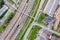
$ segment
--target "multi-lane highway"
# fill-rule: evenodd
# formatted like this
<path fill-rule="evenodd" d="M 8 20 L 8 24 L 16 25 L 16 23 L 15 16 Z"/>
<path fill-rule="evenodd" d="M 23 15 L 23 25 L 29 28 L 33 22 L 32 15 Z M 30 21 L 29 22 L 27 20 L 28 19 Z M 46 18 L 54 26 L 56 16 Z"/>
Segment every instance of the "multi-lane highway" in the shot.
<path fill-rule="evenodd" d="M 22 20 L 25 21 L 26 21 L 26 20 L 28 16 L 32 18 L 34 17 L 30 16 L 29 15 L 32 9 L 34 2 L 34 0 L 30 1 L 32 0 L 23 0 L 21 4 L 21 8 L 20 6 L 18 10 L 17 11 L 17 12 L 13 18 L 10 22 L 6 29 L 1 35 L 1 40 L 11 40 L 11 38 L 16 31 L 16 30 L 18 27 L 19 23 L 22 23 Z M 22 18 L 25 14 L 25 17 L 22 19 Z M 23 22 L 23 23 L 24 23 L 25 22 Z"/>
<path fill-rule="evenodd" d="M 11 40 L 14 40 L 17 35 L 20 31 L 24 24 L 27 19 L 28 16 L 32 18 L 33 17 L 29 16 L 30 13 L 34 4 L 35 0 L 29 0 L 27 4 L 25 5 L 27 5 L 26 8 L 25 12 L 22 14 L 24 14 L 20 20 L 19 25 L 19 26 L 15 32 L 13 36 L 12 38 L 11 36 Z M 27 14 L 27 15 L 26 16 L 26 14 Z"/>
<path fill-rule="evenodd" d="M 22 14 L 23 9 L 24 10 L 26 3 L 27 0 L 23 0 L 21 4 L 21 6 L 17 11 L 17 12 L 13 18 L 10 22 L 6 29 L 1 35 L 1 40 L 3 40 L 7 39 L 10 40 L 7 38 L 7 37 L 13 28 L 15 29 L 15 27 L 14 26 Z M 10 37 L 9 36 L 9 38 L 10 38 Z"/>
<path fill-rule="evenodd" d="M 15 8 L 6 0 L 5 1 L 5 3 L 9 8 L 5 16 L 1 19 L 0 20 L 0 25 L 2 25 L 7 18 L 14 9 L 15 11 Z"/>
<path fill-rule="evenodd" d="M 23 15 L 24 16 L 24 14 L 28 14 L 28 12 L 30 12 L 32 8 L 34 3 L 34 0 L 33 1 L 29 0 L 28 2 L 30 3 L 26 3 L 26 4 L 23 11 L 22 12 L 21 16 L 19 18 L 14 26 L 14 27 L 9 34 L 6 39 L 7 40 L 11 39 L 11 37 L 15 32 L 19 23 L 23 23 L 25 23 L 21 21 L 23 20 L 24 22 L 28 16 L 25 15 L 26 16 L 26 17 L 22 19 Z M 30 7 L 31 9 L 26 9 Z M 30 5 L 32 6 L 29 6 Z"/>
<path fill-rule="evenodd" d="M 4 40 L 10 40 L 11 36 L 13 35 L 16 30 L 20 20 L 21 20 L 22 17 L 24 12 L 25 12 L 26 8 L 26 4 L 21 14 L 16 23 L 11 31 L 8 35 L 6 39 Z"/>

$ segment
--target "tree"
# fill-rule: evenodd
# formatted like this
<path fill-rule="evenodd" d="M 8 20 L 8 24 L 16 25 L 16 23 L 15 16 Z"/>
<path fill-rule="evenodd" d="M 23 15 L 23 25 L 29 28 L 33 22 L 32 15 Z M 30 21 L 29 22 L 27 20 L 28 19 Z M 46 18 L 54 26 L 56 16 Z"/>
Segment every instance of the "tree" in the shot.
<path fill-rule="evenodd" d="M 0 0 L 0 8 L 4 5 L 4 1 L 2 0 Z"/>

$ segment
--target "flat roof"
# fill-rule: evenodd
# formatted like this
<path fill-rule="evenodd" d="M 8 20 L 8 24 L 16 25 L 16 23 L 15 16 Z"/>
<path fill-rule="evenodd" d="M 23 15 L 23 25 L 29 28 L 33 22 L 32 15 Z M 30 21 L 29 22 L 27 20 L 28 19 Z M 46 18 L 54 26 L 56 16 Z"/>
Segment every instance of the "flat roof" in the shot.
<path fill-rule="evenodd" d="M 56 9 L 59 4 L 59 0 L 48 0 L 48 1 L 45 7 L 43 12 L 48 15 L 52 17 L 53 17 Z"/>
<path fill-rule="evenodd" d="M 0 10 L 0 17 L 8 8 L 5 4 Z"/>

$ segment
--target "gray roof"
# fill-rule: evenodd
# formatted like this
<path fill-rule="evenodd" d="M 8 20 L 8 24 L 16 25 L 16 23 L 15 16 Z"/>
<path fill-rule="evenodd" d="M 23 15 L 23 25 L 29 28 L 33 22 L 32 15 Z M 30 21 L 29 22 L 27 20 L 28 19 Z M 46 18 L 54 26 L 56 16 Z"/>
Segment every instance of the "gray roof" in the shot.
<path fill-rule="evenodd" d="M 54 14 L 57 7 L 59 3 L 59 0 L 48 0 L 48 1 L 45 7 L 43 12 L 48 15 L 52 17 L 53 17 Z"/>
<path fill-rule="evenodd" d="M 0 10 L 0 17 L 8 8 L 5 4 Z"/>
<path fill-rule="evenodd" d="M 46 29 L 46 34 L 51 35 L 52 35 L 52 32 L 51 32 L 47 30 Z"/>
<path fill-rule="evenodd" d="M 40 37 L 40 40 L 46 40 L 42 37 Z"/>
<path fill-rule="evenodd" d="M 56 38 L 57 37 L 53 36 L 52 35 L 51 40 L 55 40 Z"/>

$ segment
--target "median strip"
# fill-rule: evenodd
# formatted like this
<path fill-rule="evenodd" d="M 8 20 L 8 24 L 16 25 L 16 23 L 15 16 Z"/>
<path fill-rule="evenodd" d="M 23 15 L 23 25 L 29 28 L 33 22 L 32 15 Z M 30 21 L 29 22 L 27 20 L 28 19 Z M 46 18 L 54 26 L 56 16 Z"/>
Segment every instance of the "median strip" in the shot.
<path fill-rule="evenodd" d="M 0 27 L 0 33 L 1 33 L 5 30 L 9 23 L 11 19 L 12 19 L 16 12 L 16 10 L 12 11 L 10 15 L 9 15 L 5 21 Z"/>
<path fill-rule="evenodd" d="M 2 19 L 5 15 L 7 13 L 8 9 L 0 16 L 0 19 Z"/>
<path fill-rule="evenodd" d="M 49 0 L 45 0 L 42 6 L 41 10 L 43 10 L 45 7 L 48 1 Z"/>
<path fill-rule="evenodd" d="M 34 40 L 36 36 L 36 35 L 40 29 L 40 27 L 39 27 L 35 25 L 35 27 L 34 25 L 30 32 L 27 38 L 29 40 Z"/>
<path fill-rule="evenodd" d="M 25 24 L 24 25 L 16 37 L 15 40 L 22 40 L 26 32 L 30 25 L 33 21 L 35 19 L 33 19 L 29 17 L 28 17 Z M 30 16 L 33 16 L 34 17 L 37 12 L 40 2 L 40 0 L 35 0 L 35 2 L 31 12 Z"/>

